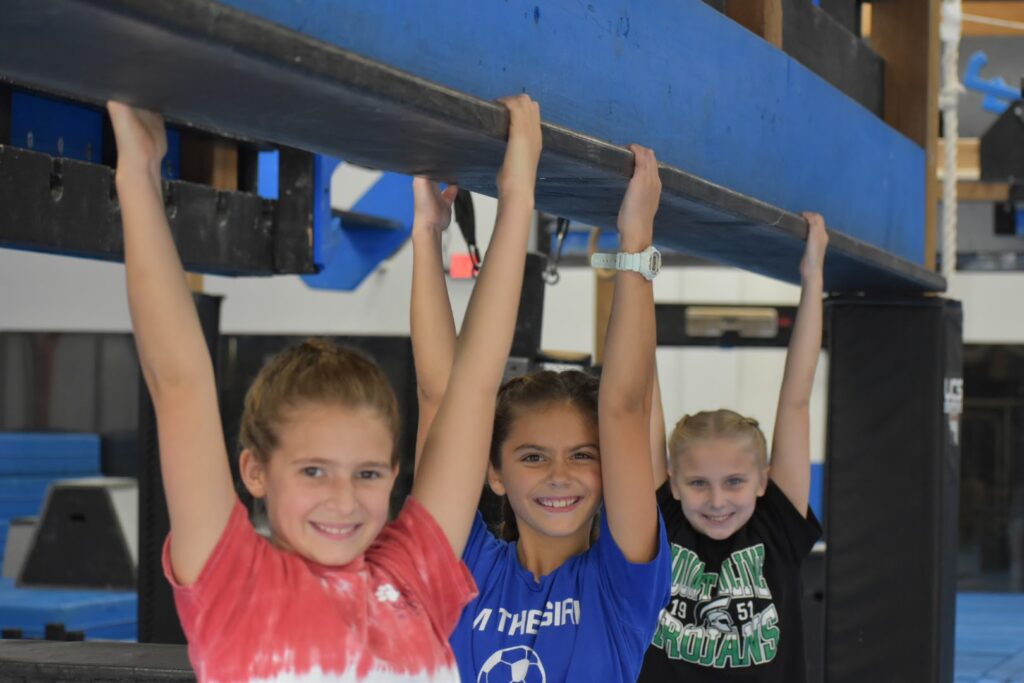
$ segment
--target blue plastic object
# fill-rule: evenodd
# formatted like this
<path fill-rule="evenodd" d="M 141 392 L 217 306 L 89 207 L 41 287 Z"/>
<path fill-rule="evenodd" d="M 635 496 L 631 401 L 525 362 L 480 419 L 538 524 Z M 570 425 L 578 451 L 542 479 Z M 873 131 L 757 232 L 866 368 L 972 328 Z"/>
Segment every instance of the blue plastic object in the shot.
<path fill-rule="evenodd" d="M 266 199 L 277 200 L 279 195 L 279 152 L 275 150 L 261 151 L 258 156 L 257 169 L 257 194 Z"/>
<path fill-rule="evenodd" d="M 87 639 L 114 639 L 137 640 L 137 617 L 138 601 L 137 594 L 132 591 L 98 591 L 16 588 L 12 579 L 0 579 L 0 628 L 21 628 L 25 638 L 43 638 L 46 624 L 63 624 L 66 631 L 83 631 Z"/>
<path fill-rule="evenodd" d="M 389 0 L 225 0 L 225 4 L 472 96 L 489 99 L 526 90 L 540 102 L 544 120 L 616 144 L 635 142 L 655 148 L 661 161 L 738 192 L 793 212 L 814 208 L 824 214 L 835 229 L 920 264 L 924 261 L 925 151 L 794 60 L 699 0 L 598 0 L 544 4 L 523 0 L 466 3 L 458 0 L 412 3 Z"/>
<path fill-rule="evenodd" d="M 320 156 L 313 177 L 317 195 L 314 207 L 314 261 L 320 269 L 316 275 L 303 276 L 303 280 L 310 288 L 350 291 L 355 289 L 385 260 L 391 257 L 410 237 L 413 218 L 413 200 L 410 177 L 393 173 L 385 173 L 352 208 L 351 212 L 342 217 L 332 216 L 330 201 L 330 179 L 341 160 Z M 371 220 L 360 220 L 364 216 Z"/>
<path fill-rule="evenodd" d="M 1013 101 L 1021 98 L 1021 91 L 1013 88 L 1000 75 L 987 80 L 981 78 L 980 72 L 988 63 L 988 56 L 984 51 L 980 50 L 970 56 L 964 78 L 964 86 L 985 95 L 982 106 L 988 111 L 1000 114 L 1004 112 Z"/>

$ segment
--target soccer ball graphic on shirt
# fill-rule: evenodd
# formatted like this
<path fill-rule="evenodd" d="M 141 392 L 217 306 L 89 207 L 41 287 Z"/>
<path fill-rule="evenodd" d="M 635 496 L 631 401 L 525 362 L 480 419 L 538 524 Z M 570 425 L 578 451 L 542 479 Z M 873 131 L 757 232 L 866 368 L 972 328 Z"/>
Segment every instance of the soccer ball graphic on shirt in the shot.
<path fill-rule="evenodd" d="M 529 647 L 523 646 L 515 646 L 494 652 L 485 662 L 478 675 L 477 683 L 546 683 L 546 673 L 539 655 Z"/>

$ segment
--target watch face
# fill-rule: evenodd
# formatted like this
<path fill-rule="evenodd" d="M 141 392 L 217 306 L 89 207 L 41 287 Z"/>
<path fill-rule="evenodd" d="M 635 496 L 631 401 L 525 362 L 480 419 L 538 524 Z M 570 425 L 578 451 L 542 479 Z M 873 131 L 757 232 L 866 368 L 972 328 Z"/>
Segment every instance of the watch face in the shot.
<path fill-rule="evenodd" d="M 661 266 L 661 253 L 656 250 L 651 254 L 650 269 L 653 273 L 659 273 Z"/>

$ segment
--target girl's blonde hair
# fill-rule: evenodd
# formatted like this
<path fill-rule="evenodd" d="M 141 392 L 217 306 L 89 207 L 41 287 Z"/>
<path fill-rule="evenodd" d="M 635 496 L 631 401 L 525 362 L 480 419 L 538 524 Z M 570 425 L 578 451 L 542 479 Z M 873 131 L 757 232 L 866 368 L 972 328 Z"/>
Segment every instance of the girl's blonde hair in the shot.
<path fill-rule="evenodd" d="M 377 412 L 387 425 L 393 437 L 392 465 L 397 463 L 400 420 L 397 400 L 390 384 L 383 372 L 372 360 L 361 353 L 320 339 L 310 339 L 297 346 L 289 348 L 272 357 L 259 372 L 246 394 L 239 436 L 239 448 L 251 450 L 257 461 L 265 464 L 279 443 L 279 429 L 286 420 L 288 411 L 310 404 L 325 404 L 351 408 L 369 408 Z"/>
<path fill-rule="evenodd" d="M 712 411 L 702 411 L 695 414 L 685 416 L 677 422 L 669 440 L 669 456 L 672 464 L 695 443 L 716 438 L 730 438 L 747 441 L 753 449 L 759 466 L 767 468 L 768 462 L 766 439 L 756 419 L 746 417 L 726 408 Z"/>

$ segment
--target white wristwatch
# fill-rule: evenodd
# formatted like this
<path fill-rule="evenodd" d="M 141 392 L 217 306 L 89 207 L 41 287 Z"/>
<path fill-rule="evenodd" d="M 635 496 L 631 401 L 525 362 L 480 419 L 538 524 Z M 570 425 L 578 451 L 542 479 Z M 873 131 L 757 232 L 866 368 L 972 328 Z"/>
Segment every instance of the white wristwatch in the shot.
<path fill-rule="evenodd" d="M 661 270 L 661 254 L 653 245 L 641 252 L 635 253 L 626 252 L 610 253 L 594 253 L 591 257 L 591 266 L 595 268 L 609 269 L 638 272 L 648 280 L 653 280 Z"/>

